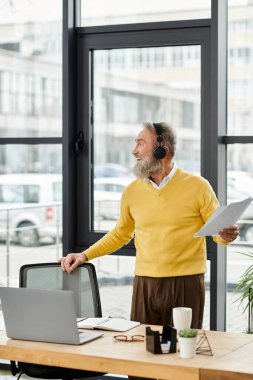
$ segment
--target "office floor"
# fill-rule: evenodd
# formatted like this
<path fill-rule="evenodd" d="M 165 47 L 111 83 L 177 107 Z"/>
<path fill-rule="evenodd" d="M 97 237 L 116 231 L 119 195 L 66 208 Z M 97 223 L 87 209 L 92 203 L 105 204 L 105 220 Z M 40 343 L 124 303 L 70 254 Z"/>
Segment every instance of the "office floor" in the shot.
<path fill-rule="evenodd" d="M 3 380 L 13 380 L 14 378 L 10 371 L 9 370 L 1 369 L 0 372 L 0 379 Z M 24 377 L 21 378 L 25 379 L 25 375 Z M 29 379 L 31 380 L 31 378 Z"/>

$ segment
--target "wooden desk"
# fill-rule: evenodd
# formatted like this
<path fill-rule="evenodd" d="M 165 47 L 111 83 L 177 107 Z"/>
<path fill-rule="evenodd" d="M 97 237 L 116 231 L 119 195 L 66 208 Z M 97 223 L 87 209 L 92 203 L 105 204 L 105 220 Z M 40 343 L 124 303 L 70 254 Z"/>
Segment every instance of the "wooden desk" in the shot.
<path fill-rule="evenodd" d="M 253 380 L 253 337 L 250 342 L 245 342 L 241 341 L 243 345 L 239 348 L 234 348 L 230 353 L 219 358 L 217 358 L 200 369 L 200 379 L 207 380 Z M 237 339 L 236 335 L 234 339 Z"/>
<path fill-rule="evenodd" d="M 190 380 L 217 379 L 228 379 L 227 375 L 229 374 L 229 379 L 253 379 L 253 336 L 244 334 L 226 333 L 210 331 L 206 332 L 212 348 L 214 356 L 197 355 L 194 359 L 181 359 L 178 354 L 169 354 L 155 355 L 146 351 L 144 342 L 136 343 L 113 342 L 112 338 L 115 332 L 105 332 L 103 337 L 96 340 L 80 346 L 12 340 L 7 338 L 4 331 L 0 331 L 0 358 L 3 359 L 20 361 L 71 368 L 115 373 L 136 376 L 171 380 L 176 379 Z M 129 331 L 127 335 L 140 334 L 145 334 L 145 326 L 141 325 Z M 159 328 L 157 326 L 153 326 L 154 331 Z"/>

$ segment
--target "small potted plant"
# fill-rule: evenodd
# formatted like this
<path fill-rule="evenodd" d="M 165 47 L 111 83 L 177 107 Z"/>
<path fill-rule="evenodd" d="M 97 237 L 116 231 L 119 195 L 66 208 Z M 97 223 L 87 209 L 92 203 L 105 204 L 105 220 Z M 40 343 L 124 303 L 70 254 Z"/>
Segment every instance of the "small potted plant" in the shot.
<path fill-rule="evenodd" d="M 190 329 L 184 329 L 179 331 L 178 337 L 180 352 L 180 356 L 183 358 L 191 358 L 195 357 L 196 351 L 196 346 L 197 340 L 198 330 L 189 328 Z"/>

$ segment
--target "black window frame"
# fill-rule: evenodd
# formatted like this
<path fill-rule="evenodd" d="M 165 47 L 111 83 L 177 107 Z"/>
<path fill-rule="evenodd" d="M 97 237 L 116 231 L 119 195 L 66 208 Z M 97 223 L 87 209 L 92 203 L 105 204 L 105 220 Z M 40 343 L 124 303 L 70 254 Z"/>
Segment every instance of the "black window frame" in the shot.
<path fill-rule="evenodd" d="M 77 28 L 76 32 L 77 44 L 77 73 L 78 77 L 77 92 L 78 103 L 77 104 L 78 124 L 77 122 L 78 132 L 83 132 L 85 149 L 78 155 L 77 162 L 78 183 L 77 196 L 78 203 L 83 206 L 77 208 L 77 232 L 76 237 L 77 249 L 82 250 L 95 242 L 105 234 L 103 232 L 91 231 L 92 198 L 93 186 L 92 182 L 93 174 L 92 152 L 93 138 L 93 104 L 92 61 L 93 51 L 97 50 L 151 47 L 195 45 L 200 45 L 202 58 L 201 63 L 201 81 L 206 83 L 201 88 L 201 126 L 203 134 L 203 125 L 208 122 L 207 117 L 208 113 L 204 105 L 208 103 L 203 100 L 209 94 L 204 89 L 209 87 L 210 76 L 208 74 L 210 58 L 208 54 L 210 51 L 210 20 L 198 20 L 152 23 L 106 26 L 81 28 Z M 135 255 L 134 250 L 133 242 L 130 243 L 115 253 L 132 256 Z"/>
<path fill-rule="evenodd" d="M 173 36 L 173 44 L 183 44 L 188 38 L 189 44 L 202 44 L 201 52 L 202 78 L 204 85 L 201 90 L 201 174 L 209 180 L 221 203 L 226 203 L 226 152 L 228 144 L 239 143 L 253 143 L 253 136 L 227 136 L 227 119 L 227 0 L 212 0 L 211 11 L 211 19 L 119 25 L 80 28 L 78 22 L 80 15 L 80 0 L 71 0 L 65 3 L 64 50 L 63 117 L 64 124 L 63 159 L 63 211 L 64 215 L 63 224 L 63 247 L 65 254 L 69 252 L 79 252 L 98 240 L 104 234 L 89 231 L 88 211 L 91 207 L 91 175 L 90 158 L 92 154 L 90 150 L 90 143 L 93 139 L 92 132 L 92 105 L 90 57 L 89 49 L 100 49 L 129 47 L 158 46 L 168 46 Z M 207 239 L 207 258 L 210 262 L 211 268 L 210 295 L 210 329 L 215 330 L 226 330 L 226 247 L 217 245 L 210 239 Z M 114 254 L 129 255 L 134 255 L 133 245 L 131 244 Z M 202 32 L 206 33 L 206 43 L 201 42 L 201 36 Z M 166 40 L 165 35 L 170 36 Z"/>

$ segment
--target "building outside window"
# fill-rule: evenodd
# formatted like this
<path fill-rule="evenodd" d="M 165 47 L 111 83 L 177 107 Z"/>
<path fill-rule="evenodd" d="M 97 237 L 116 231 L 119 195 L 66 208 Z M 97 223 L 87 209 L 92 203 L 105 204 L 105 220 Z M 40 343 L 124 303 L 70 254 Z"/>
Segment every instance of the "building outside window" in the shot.
<path fill-rule="evenodd" d="M 134 137 L 143 121 L 154 121 L 167 120 L 172 122 L 179 135 L 176 160 L 181 167 L 196 173 L 200 173 L 200 90 L 200 70 L 201 48 L 197 46 L 179 46 L 102 50 L 94 51 L 94 90 L 96 94 L 94 105 L 94 169 L 103 167 L 106 173 L 106 165 L 121 165 L 127 173 L 121 178 L 123 170 L 118 170 L 118 180 L 125 184 L 132 179 L 132 161 L 129 157 Z M 228 134 L 243 135 L 252 135 L 251 107 L 252 39 L 252 5 L 234 1 L 229 5 L 228 88 Z M 245 317 L 237 308 L 235 288 L 237 281 L 248 263 L 237 256 L 239 250 L 244 251 L 253 244 L 250 232 L 245 235 L 246 228 L 242 228 L 240 238 L 228 248 L 227 266 L 228 270 L 227 307 L 231 312 L 227 312 L 227 330 L 238 331 L 238 323 L 243 331 L 245 324 Z M 251 145 L 228 147 L 228 202 L 239 200 L 252 193 L 252 188 L 234 190 L 235 186 L 243 186 L 239 179 L 240 173 L 248 177 L 252 177 Z M 97 267 L 100 273 L 101 281 L 105 281 L 110 275 L 118 278 L 119 289 L 122 295 L 122 281 L 129 280 L 127 300 L 123 303 L 130 308 L 131 292 L 131 280 L 134 269 L 134 257 L 108 256 L 97 260 Z M 119 211 L 116 206 L 119 202 L 121 196 L 116 192 L 110 192 L 110 209 L 115 209 L 114 214 L 108 219 L 104 217 L 103 199 L 96 189 L 97 176 L 93 180 L 94 184 L 93 215 L 92 228 L 96 231 L 106 231 L 113 227 Z M 88 4 L 82 8 L 87 10 L 81 22 L 82 26 L 104 25 L 113 24 L 116 18 L 109 14 L 110 10 L 106 9 L 107 13 L 95 18 L 88 11 Z M 205 325 L 208 329 L 209 301 L 209 293 L 210 269 L 206 276 L 207 293 L 205 315 Z M 163 15 L 163 20 L 175 20 L 180 12 L 168 10 Z M 112 63 L 118 53 L 121 58 L 122 69 Z M 180 19 L 190 19 L 192 10 L 186 10 L 188 6 L 184 2 L 186 15 Z M 99 105 L 105 104 L 102 121 Z M 132 23 L 131 18 L 122 18 L 122 22 Z M 143 18 L 139 14 L 138 21 L 143 22 Z M 121 19 L 118 13 L 117 24 Z M 253 214 L 250 218 L 250 226 L 253 219 Z M 195 15 L 201 15 L 200 9 Z M 103 197 L 109 197 L 104 191 Z M 208 9 L 205 3 L 202 8 Z M 240 225 L 246 226 L 241 220 Z M 102 66 L 97 57 L 103 62 Z M 107 300 L 110 293 L 108 288 Z M 242 20 L 242 14 L 246 19 Z M 107 178 L 107 182 L 113 179 Z M 129 15 L 131 10 L 129 5 Z"/>
<path fill-rule="evenodd" d="M 53 5 L 48 1 L 35 0 L 29 1 L 25 0 L 17 1 L 1 1 L 0 9 L 0 170 L 0 284 L 18 286 L 18 270 L 21 264 L 43 261 L 55 261 L 62 253 L 61 243 L 62 215 L 62 74 L 62 1 L 56 0 Z M 47 143 L 43 141 L 47 137 Z"/>

